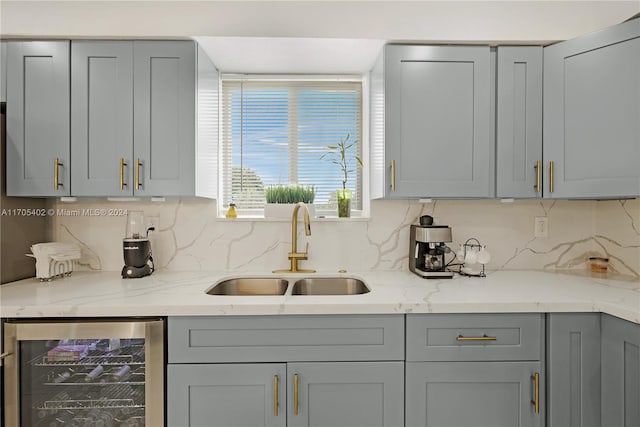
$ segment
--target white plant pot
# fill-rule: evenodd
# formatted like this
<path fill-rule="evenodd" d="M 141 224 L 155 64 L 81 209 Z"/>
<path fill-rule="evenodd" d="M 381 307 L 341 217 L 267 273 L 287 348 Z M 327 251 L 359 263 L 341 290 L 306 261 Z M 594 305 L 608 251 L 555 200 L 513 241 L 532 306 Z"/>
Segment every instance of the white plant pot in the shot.
<path fill-rule="evenodd" d="M 293 211 L 295 204 L 284 204 L 266 203 L 264 210 L 264 218 L 281 219 L 291 219 Z M 311 218 L 315 218 L 315 208 L 313 204 L 306 204 L 309 214 Z"/>

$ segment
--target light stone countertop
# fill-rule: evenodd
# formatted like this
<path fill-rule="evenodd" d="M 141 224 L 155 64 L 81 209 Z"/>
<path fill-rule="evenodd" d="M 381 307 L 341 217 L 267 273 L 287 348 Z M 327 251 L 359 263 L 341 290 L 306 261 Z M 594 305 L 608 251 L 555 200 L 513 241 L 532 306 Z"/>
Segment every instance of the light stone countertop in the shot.
<path fill-rule="evenodd" d="M 457 277 L 446 280 L 429 280 L 420 278 L 407 271 L 376 271 L 347 273 L 343 275 L 363 279 L 371 289 L 369 294 L 348 296 L 292 296 L 290 288 L 285 296 L 212 296 L 204 294 L 216 281 L 235 276 L 229 272 L 177 272 L 161 271 L 143 279 L 121 279 L 118 272 L 74 272 L 72 276 L 50 282 L 40 282 L 36 279 L 27 279 L 0 286 L 0 318 L 87 317 L 230 315 L 411 313 L 490 313 L 513 312 L 602 312 L 640 324 L 640 283 L 636 280 L 620 280 L 592 277 L 588 274 L 569 274 L 535 271 L 491 271 L 486 278 Z M 275 276 L 271 273 L 259 274 L 251 273 L 237 276 Z M 313 275 L 341 276 L 336 273 L 313 273 Z M 278 275 L 295 278 L 301 275 Z"/>

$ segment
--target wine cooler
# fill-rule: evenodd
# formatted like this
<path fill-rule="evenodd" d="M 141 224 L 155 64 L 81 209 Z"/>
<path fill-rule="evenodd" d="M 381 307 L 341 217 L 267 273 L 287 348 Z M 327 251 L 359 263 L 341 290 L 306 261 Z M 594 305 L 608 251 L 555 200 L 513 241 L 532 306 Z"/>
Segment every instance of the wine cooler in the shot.
<path fill-rule="evenodd" d="M 10 320 L 4 323 L 4 379 L 5 407 L 3 413 L 6 426 L 37 427 L 164 427 L 164 323 L 162 319 L 142 320 L 122 320 L 77 322 L 55 321 L 38 322 Z"/>

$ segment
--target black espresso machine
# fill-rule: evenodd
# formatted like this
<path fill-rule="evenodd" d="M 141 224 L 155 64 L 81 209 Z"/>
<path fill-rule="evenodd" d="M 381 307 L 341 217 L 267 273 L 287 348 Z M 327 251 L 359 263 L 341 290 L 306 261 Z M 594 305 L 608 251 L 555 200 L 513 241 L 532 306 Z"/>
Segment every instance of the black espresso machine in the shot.
<path fill-rule="evenodd" d="M 435 279 L 452 278 L 454 273 L 447 270 L 446 265 L 445 255 L 451 252 L 450 248 L 445 244 L 452 241 L 452 235 L 451 228 L 445 225 L 433 225 L 433 217 L 428 215 L 420 216 L 420 225 L 410 225 L 409 269 L 414 273 L 424 278 L 431 278 Z"/>

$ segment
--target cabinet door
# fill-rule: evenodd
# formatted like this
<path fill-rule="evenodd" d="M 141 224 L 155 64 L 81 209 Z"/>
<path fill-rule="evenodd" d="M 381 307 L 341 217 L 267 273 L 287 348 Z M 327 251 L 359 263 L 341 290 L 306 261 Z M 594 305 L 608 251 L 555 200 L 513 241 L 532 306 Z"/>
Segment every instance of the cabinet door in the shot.
<path fill-rule="evenodd" d="M 286 423 L 286 369 L 284 364 L 230 364 L 208 365 L 169 365 L 167 369 L 167 427 L 284 427 Z"/>
<path fill-rule="evenodd" d="M 56 41 L 54 42 L 7 42 L 7 169 L 7 194 L 11 196 L 68 196 L 70 192 L 70 76 L 69 41 Z"/>
<path fill-rule="evenodd" d="M 550 161 L 554 166 L 553 191 L 545 195 L 553 198 L 636 196 L 640 195 L 640 175 L 638 165 L 640 156 L 640 18 L 604 30 L 544 48 L 544 140 L 545 176 L 549 177 Z"/>
<path fill-rule="evenodd" d="M 287 365 L 288 393 L 287 409 L 289 427 L 396 427 L 404 425 L 403 391 L 404 364 L 400 362 L 351 362 L 345 363 L 331 362 L 329 363 L 292 363 Z"/>
<path fill-rule="evenodd" d="M 623 320 L 607 315 L 602 315 L 602 426 L 640 426 L 640 325 Z"/>
<path fill-rule="evenodd" d="M 71 46 L 72 82 L 71 87 L 72 107 L 71 160 L 74 167 L 71 174 L 73 191 L 73 196 L 124 196 L 133 194 L 132 184 L 133 154 L 133 64 L 132 59 L 133 43 L 126 41 L 73 41 Z"/>
<path fill-rule="evenodd" d="M 496 148 L 497 196 L 503 198 L 533 198 L 542 196 L 542 172 L 541 168 L 542 152 L 542 47 L 530 46 L 499 46 L 497 57 L 497 133 Z"/>
<path fill-rule="evenodd" d="M 548 325 L 548 355 L 547 359 L 548 385 L 548 419 L 550 427 L 596 427 L 600 425 L 600 388 L 600 313 L 573 313 L 569 314 L 550 314 Z"/>
<path fill-rule="evenodd" d="M 420 46 L 391 45 L 386 47 L 385 92 L 385 132 L 387 180 L 388 196 L 392 198 L 421 197 L 491 197 L 491 168 L 494 145 L 490 138 L 490 49 L 485 46 L 466 47 Z"/>
<path fill-rule="evenodd" d="M 134 194 L 142 196 L 178 196 L 195 194 L 195 105 L 196 77 L 195 43 L 191 41 L 134 41 L 134 154 L 133 169 L 138 181 L 134 183 Z"/>
<path fill-rule="evenodd" d="M 540 362 L 411 362 L 406 364 L 406 425 L 413 427 L 423 426 L 430 427 L 509 427 L 544 426 L 544 418 L 543 375 Z M 539 392 L 540 412 L 536 413 L 532 402 L 535 398 L 535 386 L 532 376 L 539 372 Z"/>

